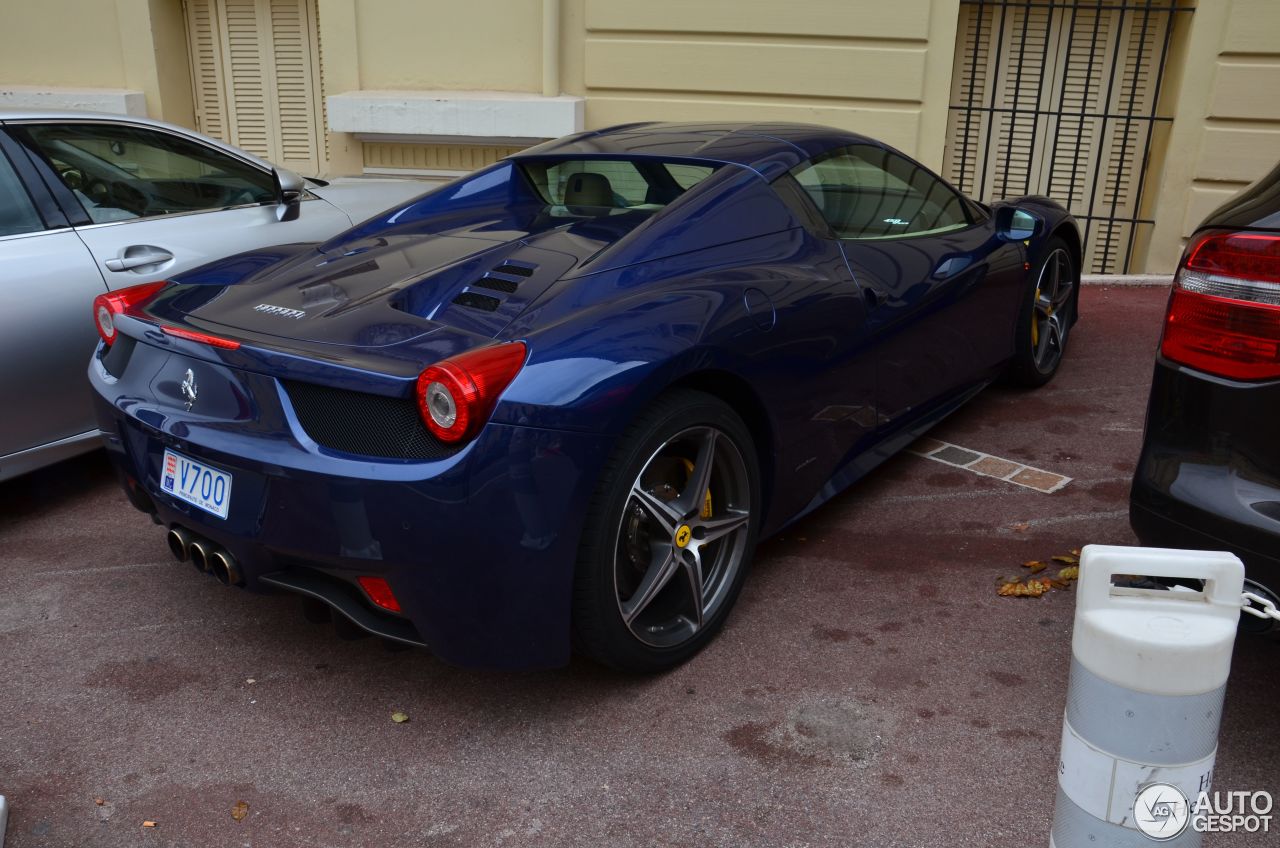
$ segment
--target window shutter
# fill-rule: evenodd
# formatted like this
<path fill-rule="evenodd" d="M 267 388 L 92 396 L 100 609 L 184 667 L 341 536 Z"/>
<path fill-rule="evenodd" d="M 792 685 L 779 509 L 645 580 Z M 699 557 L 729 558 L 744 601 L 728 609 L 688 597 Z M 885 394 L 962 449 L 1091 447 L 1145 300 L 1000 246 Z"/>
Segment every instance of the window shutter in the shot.
<path fill-rule="evenodd" d="M 213 0 L 186 0 L 185 6 L 189 55 L 192 67 L 193 93 L 197 130 L 224 141 L 230 141 L 226 119 L 226 107 L 222 75 L 221 42 L 217 16 L 213 7 Z"/>
<path fill-rule="evenodd" d="M 270 110 L 270 80 L 266 78 L 266 68 L 263 61 L 263 40 L 259 36 L 259 25 L 255 0 L 218 0 L 224 14 L 224 66 L 229 85 L 231 134 L 235 144 L 255 154 L 275 161 L 276 153 L 271 143 Z"/>
<path fill-rule="evenodd" d="M 309 175 L 322 170 L 322 114 L 317 20 L 314 0 L 188 0 L 187 17 L 198 112 L 202 130 L 283 166 Z M 218 106 L 212 112 L 205 102 Z"/>
<path fill-rule="evenodd" d="M 278 124 L 279 151 L 276 159 L 287 167 L 314 174 L 319 168 L 318 130 L 319 126 L 320 95 L 316 83 L 318 79 L 318 56 L 312 45 L 316 44 L 315 19 L 306 0 L 271 0 L 263 9 L 269 16 L 270 43 L 268 49 L 270 75 L 273 79 L 274 111 Z"/>

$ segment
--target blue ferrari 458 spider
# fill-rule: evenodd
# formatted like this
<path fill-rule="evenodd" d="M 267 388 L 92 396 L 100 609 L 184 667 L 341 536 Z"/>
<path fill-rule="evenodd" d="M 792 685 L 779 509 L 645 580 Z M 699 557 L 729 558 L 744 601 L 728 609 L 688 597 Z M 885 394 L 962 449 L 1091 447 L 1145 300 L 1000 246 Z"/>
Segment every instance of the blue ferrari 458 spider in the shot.
<path fill-rule="evenodd" d="M 524 151 L 323 242 L 254 250 L 157 283 L 102 295 L 93 305 L 101 342 L 89 366 L 101 428 L 130 500 L 166 529 L 173 554 L 233 586 L 300 593 L 344 629 L 426 647 L 451 663 L 493 667 L 552 667 L 567 662 L 572 648 L 623 670 L 656 671 L 690 658 L 720 629 L 741 590 L 755 545 L 852 484 L 998 377 L 1033 387 L 1054 376 L 1076 317 L 1081 247 L 1076 223 L 1060 205 L 1040 196 L 987 206 L 970 200 L 917 162 L 872 139 L 816 125 L 645 124 L 577 134 Z"/>

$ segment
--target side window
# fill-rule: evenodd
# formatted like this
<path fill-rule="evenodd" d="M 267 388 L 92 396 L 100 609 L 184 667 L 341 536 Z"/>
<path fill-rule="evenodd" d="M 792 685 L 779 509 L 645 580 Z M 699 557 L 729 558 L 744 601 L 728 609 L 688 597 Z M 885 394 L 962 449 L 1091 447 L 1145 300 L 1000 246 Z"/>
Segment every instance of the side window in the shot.
<path fill-rule="evenodd" d="M 838 237 L 846 239 L 880 239 L 934 234 L 967 227 L 972 222 L 961 197 L 945 183 L 921 167 L 890 151 L 869 145 L 853 145 L 793 168 L 792 175 L 817 206 Z"/>
<path fill-rule="evenodd" d="M 0 237 L 40 231 L 46 229 L 35 206 L 4 153 L 0 151 Z"/>
<path fill-rule="evenodd" d="M 230 207 L 275 202 L 274 186 L 271 174 L 220 151 L 167 132 L 112 124 L 38 124 L 25 127 L 29 136 L 66 185 L 78 197 L 94 224 L 184 212 L 217 210 Z"/>

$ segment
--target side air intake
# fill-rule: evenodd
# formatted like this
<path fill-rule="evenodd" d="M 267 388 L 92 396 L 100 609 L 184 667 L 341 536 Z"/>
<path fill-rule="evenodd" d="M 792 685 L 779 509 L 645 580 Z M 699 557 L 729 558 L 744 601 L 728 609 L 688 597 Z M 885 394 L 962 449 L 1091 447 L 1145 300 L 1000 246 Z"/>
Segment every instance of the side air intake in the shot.
<path fill-rule="evenodd" d="M 491 312 L 496 311 L 502 303 L 498 298 L 470 291 L 464 291 L 455 297 L 451 302 L 455 305 Z"/>

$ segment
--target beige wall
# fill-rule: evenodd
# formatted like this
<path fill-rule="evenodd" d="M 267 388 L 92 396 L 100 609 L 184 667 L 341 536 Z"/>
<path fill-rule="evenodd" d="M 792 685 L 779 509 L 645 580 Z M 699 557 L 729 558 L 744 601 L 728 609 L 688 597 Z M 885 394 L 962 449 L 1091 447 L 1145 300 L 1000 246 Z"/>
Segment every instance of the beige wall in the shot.
<path fill-rule="evenodd" d="M 877 136 L 936 167 L 941 161 L 959 0 L 897 0 L 891 3 L 812 0 L 802 3 L 769 0 L 645 0 L 570 0 L 565 4 L 563 77 L 567 92 L 587 97 L 586 118 L 588 128 L 639 120 L 805 121 L 827 124 Z"/>
<path fill-rule="evenodd" d="M 825 123 L 882 138 L 935 167 L 941 166 L 960 0 L 561 0 L 560 75 L 564 92 L 585 97 L 588 128 L 639 120 L 789 120 Z M 1280 144 L 1280 0 L 1204 0 L 1190 17 L 1188 36 L 1176 38 L 1161 100 L 1176 119 L 1155 143 L 1143 214 L 1154 219 L 1144 266 L 1150 272 L 1172 271 L 1186 236 L 1204 215 L 1276 164 Z M 541 0 L 318 0 L 325 95 L 372 89 L 490 89 L 537 92 L 541 84 Z M 194 120 L 181 0 L 0 0 L 0 84 L 142 89 L 150 115 L 190 126 Z M 510 149 L 496 146 L 365 144 L 349 135 L 328 133 L 329 173 L 355 173 L 366 167 L 443 168 L 480 166 Z"/>
<path fill-rule="evenodd" d="M 1280 157 L 1280 3 L 1275 0 L 1201 0 L 1195 13 L 1176 97 L 1176 111 L 1154 209 L 1147 211 L 1156 221 L 1147 261 L 1148 272 L 1171 272 L 1177 264 L 1184 241 L 1204 216 L 1275 166 Z"/>
<path fill-rule="evenodd" d="M 71 88 L 122 88 L 142 90 L 146 96 L 149 115 L 189 126 L 193 120 L 190 78 L 180 0 L 3 0 L 0 15 L 0 84 L 29 85 Z"/>
<path fill-rule="evenodd" d="M 541 2 L 535 0 L 355 0 L 355 21 L 361 85 L 364 89 L 432 89 L 541 91 Z"/>

